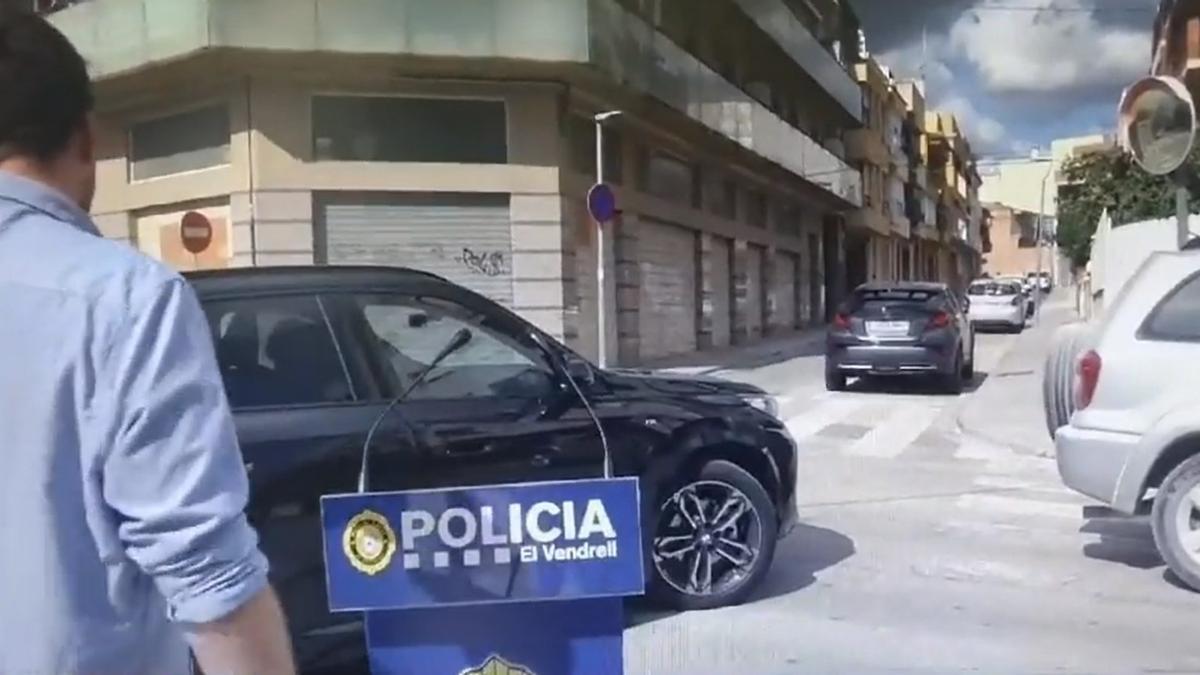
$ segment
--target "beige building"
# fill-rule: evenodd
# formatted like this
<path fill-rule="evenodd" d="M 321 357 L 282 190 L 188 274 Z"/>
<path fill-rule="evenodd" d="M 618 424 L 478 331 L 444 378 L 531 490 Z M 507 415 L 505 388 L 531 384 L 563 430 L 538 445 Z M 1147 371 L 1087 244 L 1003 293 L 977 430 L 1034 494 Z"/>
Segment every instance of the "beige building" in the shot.
<path fill-rule="evenodd" d="M 1051 271 L 1052 253 L 1050 247 L 1036 247 L 1037 213 L 996 203 L 988 203 L 985 208 L 990 215 L 990 227 L 988 233 L 988 245 L 984 252 L 983 270 L 992 277 L 1007 276 L 1022 276 L 1038 270 L 1038 255 L 1042 257 L 1042 270 Z"/>
<path fill-rule="evenodd" d="M 935 197 L 935 220 L 941 246 L 924 246 L 922 265 L 931 276 L 961 289 L 979 270 L 982 242 L 980 230 L 982 214 L 977 188 L 978 182 L 975 160 L 968 141 L 956 117 L 951 113 L 927 110 L 925 123 L 927 163 L 930 173 L 930 191 Z"/>
<path fill-rule="evenodd" d="M 1063 164 L 1070 158 L 1093 152 L 1105 152 L 1116 148 L 1115 139 L 1109 135 L 1089 135 L 1052 141 L 1049 156 L 1036 154 L 1026 158 L 997 159 L 980 162 L 981 185 L 980 198 L 985 202 L 1006 204 L 1015 208 L 1036 213 L 1044 208 L 1044 214 L 1051 220 L 1055 218 L 1057 211 L 1057 187 L 1065 183 L 1061 173 Z M 1042 196 L 1043 185 L 1045 189 L 1044 202 Z"/>
<path fill-rule="evenodd" d="M 605 231 L 609 362 L 633 364 L 685 351 L 749 342 L 819 324 L 843 291 L 842 216 L 863 204 L 859 172 L 840 156 L 842 133 L 863 123 L 861 92 L 848 68 L 859 29 L 849 8 L 835 0 L 799 4 L 776 0 L 713 0 L 699 13 L 637 0 L 476 0 L 467 12 L 459 2 L 336 0 L 196 0 L 182 4 L 150 0 L 91 0 L 50 16 L 84 53 L 97 79 L 101 185 L 93 210 L 102 230 L 182 269 L 325 263 L 405 265 L 430 270 L 503 303 L 586 354 L 597 355 L 596 228 L 585 213 L 584 194 L 596 178 L 595 114 L 613 109 L 625 113 L 606 124 L 603 177 L 614 186 L 622 213 Z M 189 211 L 205 215 L 215 230 L 210 248 L 195 256 L 181 246 L 179 220 Z"/>
<path fill-rule="evenodd" d="M 869 55 L 854 67 L 864 101 L 864 127 L 847 134 L 847 155 L 863 177 L 863 207 L 847 215 L 846 250 L 847 280 L 850 287 L 869 281 L 889 281 L 901 278 L 901 255 L 907 251 L 911 225 L 905 203 L 905 185 L 909 179 L 910 163 L 904 148 L 904 124 L 908 110 L 890 75 Z"/>

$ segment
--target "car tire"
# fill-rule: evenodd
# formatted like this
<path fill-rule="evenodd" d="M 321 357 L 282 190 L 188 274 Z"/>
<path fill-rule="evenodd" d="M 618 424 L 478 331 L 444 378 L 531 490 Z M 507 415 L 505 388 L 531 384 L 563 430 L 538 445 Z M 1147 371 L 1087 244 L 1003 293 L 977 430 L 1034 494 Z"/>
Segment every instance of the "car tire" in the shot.
<path fill-rule="evenodd" d="M 974 338 L 973 336 L 969 352 L 970 356 L 970 359 L 964 361 L 961 372 L 962 378 L 965 382 L 972 382 L 975 376 L 975 356 L 976 346 Z"/>
<path fill-rule="evenodd" d="M 961 394 L 964 388 L 964 384 L 963 369 L 964 369 L 962 348 L 960 347 L 951 370 L 942 376 L 942 388 L 945 393 L 955 395 Z"/>
<path fill-rule="evenodd" d="M 1053 440 L 1058 428 L 1068 424 L 1075 408 L 1074 397 L 1075 364 L 1078 357 L 1085 349 L 1092 330 L 1088 324 L 1078 323 L 1062 327 L 1054 335 L 1045 363 L 1043 375 L 1043 405 L 1048 433 Z"/>
<path fill-rule="evenodd" d="M 828 392 L 845 391 L 847 384 L 847 375 L 828 368 L 825 371 L 825 385 Z"/>
<path fill-rule="evenodd" d="M 702 465 L 676 488 L 665 492 L 656 509 L 651 524 L 653 531 L 650 541 L 649 592 L 656 604 L 680 611 L 711 609 L 740 604 L 762 583 L 772 563 L 778 535 L 779 519 L 774 503 L 761 482 L 739 465 L 724 460 L 711 460 Z M 757 539 L 741 541 L 745 548 L 756 550 L 745 571 L 724 570 L 723 575 L 734 574 L 727 587 L 704 593 L 684 588 L 687 584 L 671 572 L 676 570 L 671 560 L 660 560 L 659 537 L 677 537 L 679 530 L 672 525 L 682 525 L 677 514 L 673 520 L 669 512 L 678 495 L 686 494 L 690 487 L 695 490 L 727 489 L 746 505 L 747 510 L 736 522 L 747 525 L 757 524 Z M 718 516 L 721 505 L 710 509 L 709 517 Z M 685 557 L 680 563 L 685 568 L 678 570 L 686 573 L 690 563 Z M 714 566 L 725 559 L 712 557 Z M 711 567 L 709 573 L 711 582 L 716 567 Z"/>
<path fill-rule="evenodd" d="M 1200 591 L 1200 547 L 1200 542 L 1190 548 L 1184 545 L 1183 534 L 1200 532 L 1200 506 L 1195 501 L 1200 490 L 1200 454 L 1193 456 L 1178 466 L 1164 479 L 1154 500 L 1151 522 L 1155 544 L 1160 554 L 1170 569 L 1181 581 L 1194 590 Z"/>

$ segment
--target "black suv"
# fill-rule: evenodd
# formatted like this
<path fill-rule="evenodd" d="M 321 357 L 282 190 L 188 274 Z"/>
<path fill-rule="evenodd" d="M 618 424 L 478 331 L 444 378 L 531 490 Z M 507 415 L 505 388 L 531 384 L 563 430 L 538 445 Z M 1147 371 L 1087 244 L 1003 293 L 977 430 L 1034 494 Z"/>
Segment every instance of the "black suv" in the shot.
<path fill-rule="evenodd" d="M 599 370 L 512 312 L 479 295 L 431 274 L 406 269 L 358 267 L 257 268 L 188 274 L 207 313 L 229 400 L 233 407 L 252 492 L 248 512 L 272 566 L 271 578 L 284 604 L 301 668 L 305 673 L 366 671 L 360 616 L 327 612 L 318 505 L 320 495 L 355 491 L 365 435 L 382 410 L 466 327 L 471 340 L 427 373 L 403 403 L 386 416 L 372 442 L 370 489 L 385 490 L 594 477 L 603 474 L 603 443 L 570 378 L 582 389 L 606 431 L 615 475 L 641 477 L 648 591 L 669 606 L 681 609 L 716 607 L 743 601 L 768 571 L 777 540 L 795 519 L 796 448 L 761 389 L 719 380 L 668 376 L 629 370 Z"/>

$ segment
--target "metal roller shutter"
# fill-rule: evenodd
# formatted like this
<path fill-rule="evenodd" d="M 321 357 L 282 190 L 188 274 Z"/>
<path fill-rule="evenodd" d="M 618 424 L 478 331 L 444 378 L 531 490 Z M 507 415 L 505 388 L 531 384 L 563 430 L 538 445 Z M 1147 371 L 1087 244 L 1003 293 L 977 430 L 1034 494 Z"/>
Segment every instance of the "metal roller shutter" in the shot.
<path fill-rule="evenodd" d="M 778 329 L 788 330 L 795 324 L 796 308 L 796 268 L 794 255 L 781 251 L 776 253 L 773 269 L 773 278 L 771 282 L 771 296 L 772 302 L 771 325 Z"/>
<path fill-rule="evenodd" d="M 695 233 L 681 227 L 664 223 L 643 221 L 638 230 L 638 246 L 641 283 L 639 315 L 640 354 L 643 359 L 696 350 L 696 296 Z"/>
<path fill-rule="evenodd" d="M 746 332 L 752 338 L 757 338 L 763 336 L 763 322 L 764 310 L 763 303 L 765 294 L 763 268 L 765 249 L 752 244 L 748 246 L 746 263 L 747 285 L 746 312 Z"/>
<path fill-rule="evenodd" d="M 319 240 L 324 239 L 324 256 L 318 249 L 318 258 L 332 264 L 356 264 L 402 266 L 431 272 L 511 307 L 513 299 L 511 226 L 508 195 L 445 193 L 430 194 L 420 193 L 338 193 L 318 197 Z"/>
<path fill-rule="evenodd" d="M 731 244 L 729 240 L 721 238 L 714 238 L 710 255 L 710 263 L 711 313 L 713 346 L 719 347 L 731 344 L 731 291 L 730 266 Z"/>

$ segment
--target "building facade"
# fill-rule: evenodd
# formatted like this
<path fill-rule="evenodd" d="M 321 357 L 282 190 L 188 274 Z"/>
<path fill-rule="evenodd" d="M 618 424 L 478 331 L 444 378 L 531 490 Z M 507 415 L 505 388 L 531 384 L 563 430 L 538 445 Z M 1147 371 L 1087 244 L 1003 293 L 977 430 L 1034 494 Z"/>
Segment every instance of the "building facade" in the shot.
<path fill-rule="evenodd" d="M 849 68 L 859 28 L 848 6 L 836 1 L 716 0 L 698 5 L 687 0 L 395 0 L 90 0 L 49 15 L 91 63 L 98 98 L 99 186 L 93 214 L 104 232 L 184 270 L 283 264 L 387 264 L 424 268 L 487 295 L 588 355 L 597 355 L 596 242 L 604 236 L 608 362 L 631 365 L 682 352 L 745 343 L 819 324 L 846 289 L 845 218 L 864 205 L 861 175 L 844 157 L 844 134 L 865 122 L 861 90 Z M 597 163 L 616 193 L 621 215 L 601 232 L 585 213 L 584 194 L 597 178 Z M 178 231 L 183 213 L 200 212 L 213 225 L 213 242 L 199 255 L 185 251 Z M 623 114 L 607 122 L 598 162 L 594 115 L 615 109 Z M 885 221 L 875 233 L 888 239 L 894 227 Z"/>
<path fill-rule="evenodd" d="M 865 54 L 853 68 L 862 93 L 863 109 L 863 127 L 847 133 L 847 155 L 862 177 L 863 194 L 862 207 L 847 215 L 846 241 L 847 279 L 849 287 L 871 281 L 893 280 L 897 278 L 897 238 L 907 239 L 907 220 L 903 206 L 903 188 L 898 174 L 908 166 L 901 149 L 901 124 L 905 109 L 888 75 L 872 57 Z"/>
<path fill-rule="evenodd" d="M 1038 213 L 990 202 L 986 207 L 991 223 L 988 234 L 988 249 L 984 257 L 983 270 L 992 277 L 1007 276 L 1023 276 L 1038 269 L 1038 255 L 1042 257 L 1042 270 L 1048 271 L 1052 270 L 1052 251 L 1047 247 L 1036 246 Z"/>

